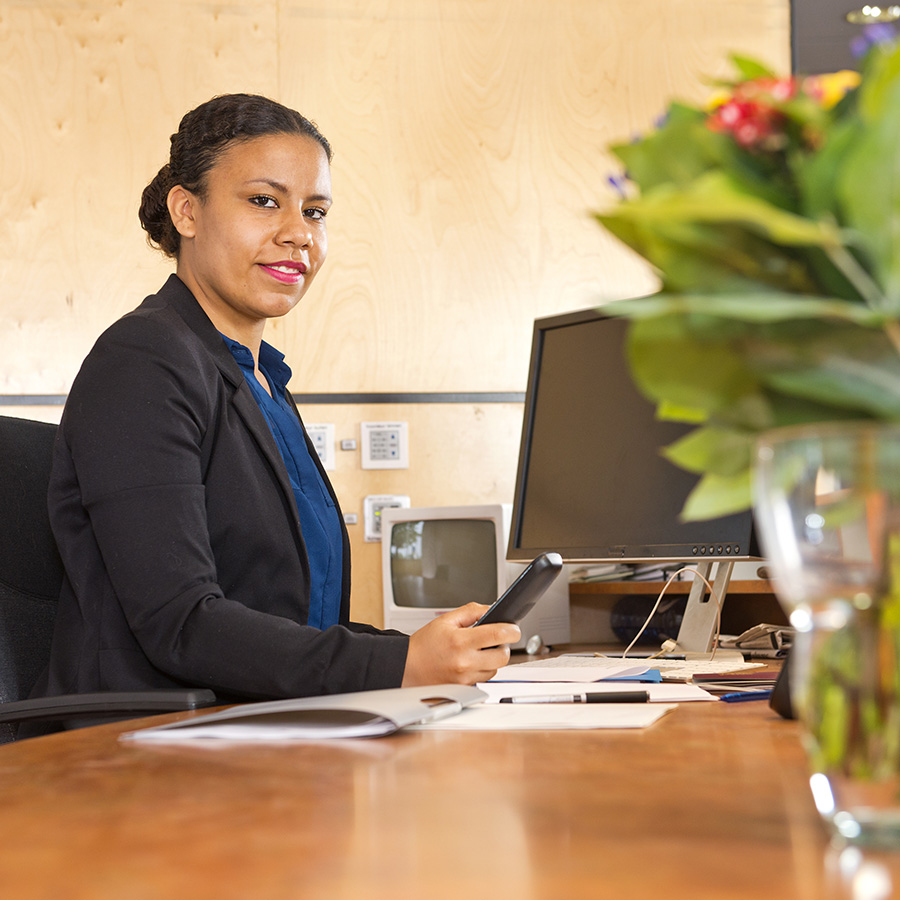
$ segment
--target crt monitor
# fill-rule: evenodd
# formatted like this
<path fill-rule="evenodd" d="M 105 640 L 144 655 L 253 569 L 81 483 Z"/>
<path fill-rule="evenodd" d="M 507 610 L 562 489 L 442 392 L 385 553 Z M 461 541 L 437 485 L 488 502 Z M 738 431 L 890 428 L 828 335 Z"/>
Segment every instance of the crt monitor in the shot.
<path fill-rule="evenodd" d="M 655 406 L 634 387 L 625 355 L 628 322 L 594 309 L 537 319 L 535 323 L 508 552 L 508 559 L 526 561 L 545 551 L 558 551 L 567 562 L 613 562 L 642 563 L 666 561 L 694 563 L 708 577 L 715 562 L 717 595 L 722 598 L 734 561 L 758 559 L 750 511 L 702 522 L 685 522 L 679 517 L 682 506 L 698 477 L 675 467 L 659 451 L 687 432 L 691 426 L 657 419 Z M 709 651 L 713 632 L 715 604 L 707 603 L 700 636 L 687 636 L 697 612 L 691 596 L 679 639 L 682 649 Z"/>
<path fill-rule="evenodd" d="M 438 615 L 471 601 L 488 605 L 494 602 L 519 573 L 524 566 L 507 563 L 505 556 L 509 524 L 510 506 L 501 504 L 407 508 L 387 508 L 382 511 L 382 565 L 385 627 L 411 633 Z M 570 639 L 567 579 L 561 575 L 521 623 L 522 639 L 516 647 L 524 646 L 530 637 L 538 637 L 547 645 L 567 643 Z"/>

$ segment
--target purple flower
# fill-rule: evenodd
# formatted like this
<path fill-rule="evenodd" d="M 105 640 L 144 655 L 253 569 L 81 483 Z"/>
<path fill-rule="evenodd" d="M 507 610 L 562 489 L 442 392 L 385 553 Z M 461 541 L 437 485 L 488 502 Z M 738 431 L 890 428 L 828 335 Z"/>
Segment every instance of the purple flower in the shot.
<path fill-rule="evenodd" d="M 871 48 L 880 45 L 887 45 L 895 43 L 898 38 L 898 33 L 893 25 L 886 23 L 875 23 L 864 27 L 863 31 L 851 41 L 850 48 L 853 57 L 859 59 L 866 55 Z"/>
<path fill-rule="evenodd" d="M 610 175 L 607 177 L 607 181 L 617 193 L 622 200 L 628 199 L 627 188 L 628 180 L 627 181 L 627 175 Z"/>

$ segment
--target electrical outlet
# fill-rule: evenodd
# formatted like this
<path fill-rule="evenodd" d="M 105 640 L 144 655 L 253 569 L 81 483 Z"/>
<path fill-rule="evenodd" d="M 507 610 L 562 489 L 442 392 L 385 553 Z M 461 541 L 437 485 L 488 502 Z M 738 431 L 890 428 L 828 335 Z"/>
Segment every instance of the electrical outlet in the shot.
<path fill-rule="evenodd" d="M 385 508 L 410 508 L 410 497 L 403 495 L 369 495 L 364 498 L 364 537 L 367 542 L 381 541 L 381 511 Z"/>

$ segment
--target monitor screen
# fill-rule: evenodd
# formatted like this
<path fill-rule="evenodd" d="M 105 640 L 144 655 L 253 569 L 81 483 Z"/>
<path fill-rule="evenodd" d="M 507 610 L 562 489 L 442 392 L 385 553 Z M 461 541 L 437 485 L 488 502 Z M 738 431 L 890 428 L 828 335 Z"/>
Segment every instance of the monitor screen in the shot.
<path fill-rule="evenodd" d="M 493 603 L 498 595 L 498 578 L 496 521 L 489 519 L 463 518 L 433 518 L 391 523 L 388 537 L 390 552 L 390 574 L 395 606 L 402 607 L 436 609 L 458 606 L 464 599 L 486 604 Z"/>
<path fill-rule="evenodd" d="M 678 514 L 698 477 L 680 470 L 661 455 L 660 450 L 688 431 L 691 426 L 658 420 L 655 405 L 642 396 L 632 382 L 625 355 L 626 321 L 592 310 L 536 320 L 508 553 L 508 559 L 527 560 L 544 551 L 557 551 L 568 561 L 612 561 L 643 562 L 659 560 L 746 559 L 757 557 L 750 512 L 703 522 L 683 522 Z"/>

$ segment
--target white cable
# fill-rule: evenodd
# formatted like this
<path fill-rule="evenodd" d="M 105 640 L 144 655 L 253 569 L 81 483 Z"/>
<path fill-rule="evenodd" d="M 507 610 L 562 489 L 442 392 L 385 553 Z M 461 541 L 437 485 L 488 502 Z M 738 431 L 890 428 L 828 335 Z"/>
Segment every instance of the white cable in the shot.
<path fill-rule="evenodd" d="M 632 649 L 649 625 L 671 583 L 681 574 L 687 572 L 692 572 L 704 582 L 716 604 L 716 627 L 711 658 L 714 658 L 719 639 L 721 620 L 721 603 L 710 582 L 695 568 L 688 565 L 677 570 L 668 578 L 659 594 L 653 607 L 638 632 L 622 653 L 622 658 L 626 657 L 628 652 Z M 666 640 L 659 651 L 646 658 L 653 659 L 678 647 L 677 642 Z"/>

